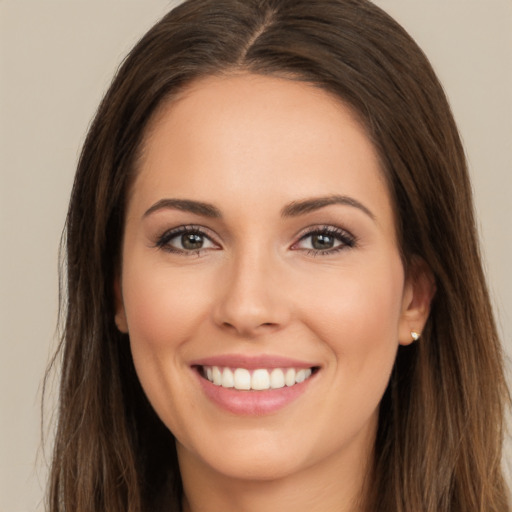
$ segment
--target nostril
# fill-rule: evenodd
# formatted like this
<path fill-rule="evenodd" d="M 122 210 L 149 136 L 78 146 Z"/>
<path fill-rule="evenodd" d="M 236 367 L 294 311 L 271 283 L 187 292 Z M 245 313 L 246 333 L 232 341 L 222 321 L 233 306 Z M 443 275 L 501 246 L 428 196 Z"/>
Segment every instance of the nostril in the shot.
<path fill-rule="evenodd" d="M 228 329 L 242 332 L 251 331 L 256 331 L 260 328 L 265 327 L 272 328 L 277 326 L 279 324 L 272 322 L 266 322 L 258 324 L 255 321 L 254 325 L 244 325 L 242 324 L 237 327 L 236 324 L 225 321 L 222 324 L 222 326 Z"/>

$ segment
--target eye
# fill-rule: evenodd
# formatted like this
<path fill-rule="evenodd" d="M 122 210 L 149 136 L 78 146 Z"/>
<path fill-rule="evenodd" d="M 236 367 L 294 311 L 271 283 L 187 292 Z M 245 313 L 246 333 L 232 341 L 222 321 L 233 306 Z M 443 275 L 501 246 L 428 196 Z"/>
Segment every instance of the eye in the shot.
<path fill-rule="evenodd" d="M 356 241 L 354 237 L 344 230 L 331 226 L 316 228 L 301 236 L 298 242 L 293 245 L 291 249 L 298 250 L 296 249 L 308 251 L 308 254 L 331 254 L 346 248 L 354 247 Z"/>
<path fill-rule="evenodd" d="M 190 226 L 183 226 L 166 232 L 160 236 L 156 243 L 156 247 L 166 250 L 170 252 L 185 254 L 189 253 L 196 254 L 200 254 L 203 250 L 219 249 L 219 246 L 213 242 L 211 238 L 203 232 L 201 228 Z"/>

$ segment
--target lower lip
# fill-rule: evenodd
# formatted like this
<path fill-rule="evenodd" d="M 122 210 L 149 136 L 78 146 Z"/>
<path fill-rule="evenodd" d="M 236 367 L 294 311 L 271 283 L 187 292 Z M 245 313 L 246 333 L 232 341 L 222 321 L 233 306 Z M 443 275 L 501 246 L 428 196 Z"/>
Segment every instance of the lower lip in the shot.
<path fill-rule="evenodd" d="M 315 377 L 315 373 L 310 377 L 304 381 L 289 387 L 259 391 L 253 391 L 237 390 L 216 385 L 203 377 L 196 371 L 197 376 L 204 392 L 211 401 L 221 408 L 236 415 L 259 416 L 273 413 L 278 411 L 294 401 L 302 395 L 307 389 L 311 382 Z"/>

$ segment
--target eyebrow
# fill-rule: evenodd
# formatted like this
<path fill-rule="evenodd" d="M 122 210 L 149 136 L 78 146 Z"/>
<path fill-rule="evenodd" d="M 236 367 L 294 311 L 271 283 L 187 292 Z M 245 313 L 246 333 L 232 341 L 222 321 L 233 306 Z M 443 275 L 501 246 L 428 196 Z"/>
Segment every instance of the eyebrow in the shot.
<path fill-rule="evenodd" d="M 156 211 L 163 209 L 175 209 L 192 213 L 206 217 L 215 218 L 219 218 L 222 216 L 220 210 L 214 206 L 208 203 L 191 200 L 181 199 L 161 199 L 153 205 L 144 213 L 143 217 L 146 217 Z"/>
<path fill-rule="evenodd" d="M 355 199 L 348 196 L 340 195 L 329 195 L 329 196 L 313 198 L 298 201 L 294 201 L 285 206 L 281 211 L 281 217 L 295 217 L 309 213 L 331 205 L 336 205 L 336 204 L 354 207 L 362 211 L 372 219 L 375 220 L 375 215 L 365 206 Z M 202 216 L 212 218 L 222 218 L 221 211 L 212 204 L 193 200 L 164 198 L 158 201 L 153 205 L 144 213 L 143 217 L 147 217 L 154 212 L 163 209 L 175 209 L 188 212 Z"/>
<path fill-rule="evenodd" d="M 299 201 L 294 201 L 283 208 L 281 212 L 281 217 L 294 217 L 315 211 L 328 206 L 337 204 L 354 207 L 360 210 L 370 217 L 374 221 L 376 216 L 364 205 L 355 199 L 348 196 L 340 195 L 329 195 L 329 196 L 307 199 Z"/>

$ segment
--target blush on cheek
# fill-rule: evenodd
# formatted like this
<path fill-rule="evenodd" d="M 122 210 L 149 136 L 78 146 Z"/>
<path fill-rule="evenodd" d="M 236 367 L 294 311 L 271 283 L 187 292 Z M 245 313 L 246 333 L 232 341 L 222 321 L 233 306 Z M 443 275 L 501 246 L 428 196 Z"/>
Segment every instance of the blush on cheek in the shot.
<path fill-rule="evenodd" d="M 125 299 L 125 309 L 130 333 L 136 340 L 147 341 L 157 345 L 164 345 L 173 344 L 191 334 L 201 318 L 199 313 L 204 310 L 203 303 L 208 300 L 208 295 L 202 287 L 194 286 L 193 279 L 185 280 L 164 268 L 159 270 L 155 264 L 145 272 L 141 271 L 142 265 L 137 271 L 132 273 L 127 268 L 123 285 Z"/>
<path fill-rule="evenodd" d="M 338 292 L 328 294 L 330 300 L 320 299 L 309 302 L 310 318 L 320 325 L 323 331 L 329 331 L 326 339 L 340 338 L 339 343 L 350 343 L 350 339 L 363 345 L 372 344 L 378 340 L 396 336 L 401 307 L 401 289 L 397 288 L 395 283 L 390 282 L 374 285 L 368 282 L 368 286 L 362 287 L 360 282 L 351 283 L 346 280 L 339 285 Z M 334 336 L 337 331 L 339 336 Z"/>

